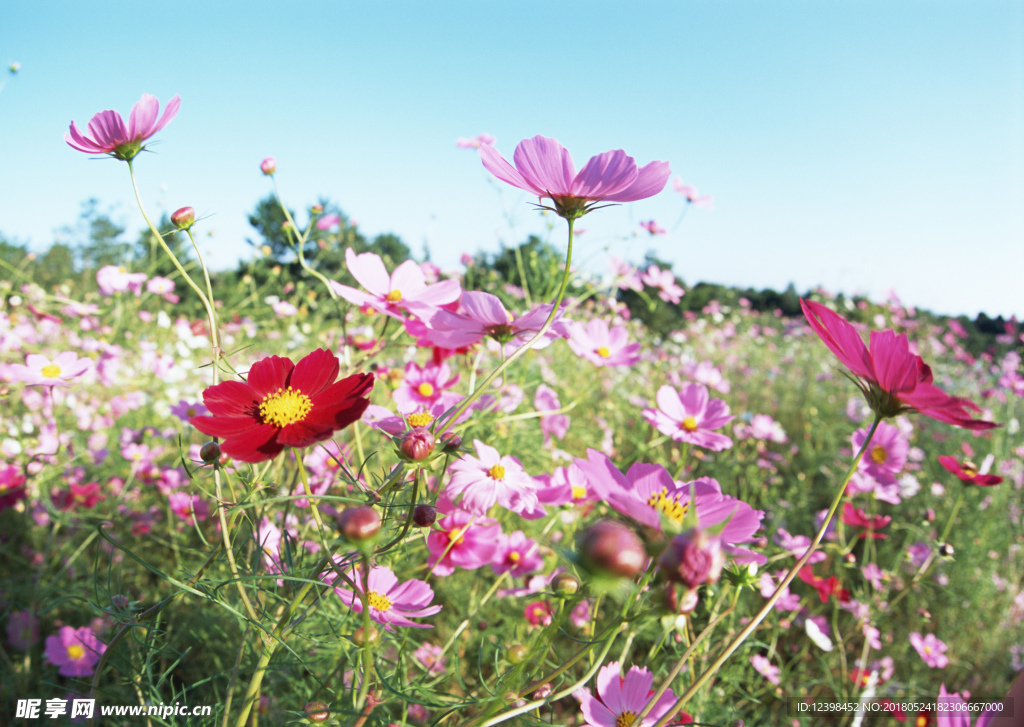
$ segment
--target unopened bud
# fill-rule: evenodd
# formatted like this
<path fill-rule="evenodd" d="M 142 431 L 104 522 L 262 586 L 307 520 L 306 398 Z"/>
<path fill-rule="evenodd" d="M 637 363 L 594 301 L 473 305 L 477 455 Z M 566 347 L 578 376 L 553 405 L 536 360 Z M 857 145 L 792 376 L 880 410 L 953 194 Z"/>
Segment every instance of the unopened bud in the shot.
<path fill-rule="evenodd" d="M 170 217 L 171 222 L 178 230 L 187 230 L 195 224 L 195 210 L 191 207 L 188 206 L 177 209 Z"/>
<path fill-rule="evenodd" d="M 307 718 L 311 723 L 318 724 L 326 722 L 330 716 L 329 706 L 322 702 L 315 701 L 307 703 L 304 710 Z"/>
<path fill-rule="evenodd" d="M 674 537 L 662 554 L 658 562 L 659 568 L 668 580 L 681 583 L 691 590 L 702 584 L 717 582 L 720 576 L 725 563 L 725 558 L 719 538 L 696 528 Z"/>
<path fill-rule="evenodd" d="M 443 433 L 440 438 L 443 444 L 443 451 L 447 453 L 454 453 L 462 446 L 462 438 L 456 433 L 448 431 Z"/>
<path fill-rule="evenodd" d="M 276 170 L 276 162 L 275 158 L 271 157 L 267 157 L 262 161 L 260 166 L 262 173 L 269 176 L 274 174 Z"/>
<path fill-rule="evenodd" d="M 376 628 L 370 627 L 369 631 L 366 631 L 365 627 L 358 627 L 353 634 L 353 640 L 355 644 L 362 646 L 369 644 L 373 645 L 378 643 L 380 639 L 380 633 Z"/>
<path fill-rule="evenodd" d="M 529 653 L 529 648 L 525 645 L 521 644 L 517 644 L 508 649 L 508 659 L 510 663 L 515 664 L 522 663 L 527 657 Z"/>
<path fill-rule="evenodd" d="M 939 552 L 940 556 L 945 557 L 949 557 L 953 556 L 955 551 L 953 546 L 948 543 L 944 543 L 939 546 Z"/>
<path fill-rule="evenodd" d="M 211 441 L 202 445 L 200 452 L 200 457 L 203 462 L 207 464 L 212 464 L 218 461 L 221 456 L 221 449 L 218 443 L 213 441 Z"/>
<path fill-rule="evenodd" d="M 580 580 L 571 573 L 564 572 L 556 576 L 552 583 L 552 587 L 555 593 L 560 596 L 565 596 L 572 595 L 578 592 L 580 588 Z"/>
<path fill-rule="evenodd" d="M 381 526 L 381 519 L 379 513 L 370 506 L 360 506 L 347 509 L 340 513 L 337 518 L 337 526 L 342 535 L 349 541 L 358 543 L 369 539 L 377 535 Z"/>
<path fill-rule="evenodd" d="M 639 538 L 631 529 L 620 523 L 608 520 L 596 523 L 586 530 L 581 537 L 580 550 L 585 564 L 596 571 L 627 578 L 633 578 L 642 571 L 648 557 Z"/>
<path fill-rule="evenodd" d="M 435 441 L 434 435 L 425 427 L 416 427 L 405 433 L 400 442 L 400 450 L 403 456 L 412 461 L 420 462 L 427 459 L 433 452 Z"/>
<path fill-rule="evenodd" d="M 433 524 L 436 520 L 437 515 L 434 507 L 427 505 L 417 505 L 413 511 L 413 522 L 418 527 L 428 527 Z"/>

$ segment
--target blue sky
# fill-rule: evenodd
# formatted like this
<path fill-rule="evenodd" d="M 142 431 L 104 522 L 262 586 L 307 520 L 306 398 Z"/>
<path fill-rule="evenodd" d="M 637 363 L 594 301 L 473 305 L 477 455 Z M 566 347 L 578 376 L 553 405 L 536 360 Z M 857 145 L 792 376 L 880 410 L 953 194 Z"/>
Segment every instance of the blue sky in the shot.
<path fill-rule="evenodd" d="M 134 233 L 141 226 L 124 164 L 75 152 L 61 139 L 72 118 L 83 128 L 95 112 L 112 107 L 126 116 L 143 92 L 182 99 L 181 111 L 136 165 L 144 200 L 152 214 L 190 204 L 202 215 L 208 259 L 221 268 L 249 254 L 247 214 L 271 188 L 257 168 L 263 156 L 277 157 L 279 184 L 289 206 L 303 208 L 324 196 L 338 202 L 368 235 L 394 231 L 418 253 L 425 242 L 441 267 L 457 268 L 459 254 L 516 243 L 550 223 L 531 209 L 528 195 L 491 181 L 474 152 L 455 148 L 455 138 L 489 132 L 509 159 L 518 141 L 539 133 L 560 139 L 581 166 L 593 154 L 622 147 L 640 163 L 668 159 L 675 175 L 715 197 L 716 210 L 690 209 L 676 228 L 684 201 L 670 189 L 649 200 L 593 213 L 582 221 L 578 261 L 600 271 L 610 253 L 640 261 L 646 249 L 671 262 L 682 279 L 781 289 L 788 283 L 882 296 L 894 288 L 904 301 L 940 312 L 1024 316 L 1024 8 L 1019 2 L 654 2 L 302 3 L 224 2 L 128 3 L 6 3 L 0 10 L 0 62 L 22 65 L 0 94 L 0 131 L 7 143 L 0 172 L 0 233 L 40 249 L 52 242 L 55 230 L 76 220 L 82 201 L 94 196 Z M 641 220 L 653 219 L 673 232 L 664 238 L 638 234 Z M 563 245 L 564 223 L 556 219 L 551 241 Z"/>

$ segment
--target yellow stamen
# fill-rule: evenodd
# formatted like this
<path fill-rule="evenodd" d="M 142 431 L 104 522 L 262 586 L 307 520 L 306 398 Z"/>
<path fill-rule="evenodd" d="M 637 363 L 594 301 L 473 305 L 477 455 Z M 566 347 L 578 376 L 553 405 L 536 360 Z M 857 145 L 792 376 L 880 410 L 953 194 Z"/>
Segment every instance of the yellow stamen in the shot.
<path fill-rule="evenodd" d="M 467 528 L 457 528 L 453 530 L 448 532 L 448 536 L 449 542 L 453 543 L 454 545 L 458 545 L 462 543 L 464 539 L 464 533 Z"/>
<path fill-rule="evenodd" d="M 491 467 L 487 472 L 488 476 L 495 480 L 502 480 L 505 475 L 505 469 L 502 465 L 498 464 Z"/>
<path fill-rule="evenodd" d="M 608 348 L 604 346 L 601 346 L 595 351 L 599 357 L 604 358 L 610 358 L 610 352 Z"/>
<path fill-rule="evenodd" d="M 74 644 L 67 647 L 67 656 L 74 660 L 79 660 L 85 656 L 85 651 L 83 647 L 77 644 Z"/>
<path fill-rule="evenodd" d="M 513 551 L 508 555 L 508 559 L 513 563 L 517 563 L 520 561 L 521 557 L 519 553 L 515 551 Z"/>
<path fill-rule="evenodd" d="M 274 393 L 266 395 L 259 406 L 259 412 L 264 423 L 271 424 L 278 427 L 283 427 L 303 420 L 312 408 L 311 400 L 304 394 L 289 387 L 285 389 L 279 389 Z"/>
<path fill-rule="evenodd" d="M 572 495 L 573 499 L 578 500 L 585 498 L 587 495 L 587 491 L 585 487 L 579 486 L 572 486 Z"/>
<path fill-rule="evenodd" d="M 403 298 L 400 290 L 396 289 L 391 291 L 390 291 L 386 297 L 386 300 L 391 303 L 396 303 L 401 302 Z"/>
<path fill-rule="evenodd" d="M 682 421 L 682 426 L 685 431 L 690 432 L 697 430 L 698 426 L 697 422 L 694 417 L 688 416 Z"/>
<path fill-rule="evenodd" d="M 53 364 L 49 364 L 41 369 L 42 376 L 49 378 L 56 378 L 60 376 L 61 372 L 61 368 L 57 365 Z"/>
<path fill-rule="evenodd" d="M 633 724 L 636 716 L 634 712 L 630 711 L 625 711 L 618 715 L 615 722 L 615 727 L 631 727 Z"/>
<path fill-rule="evenodd" d="M 660 492 L 650 496 L 646 503 L 651 506 L 657 511 L 665 514 L 677 523 L 682 523 L 689 509 L 689 501 L 682 503 L 679 502 L 679 495 L 669 496 L 667 488 L 663 487 Z"/>
<path fill-rule="evenodd" d="M 411 427 L 423 427 L 428 425 L 433 421 L 434 417 L 428 412 L 419 412 L 409 416 L 407 419 L 408 423 Z"/>
<path fill-rule="evenodd" d="M 368 595 L 368 603 L 370 607 L 379 611 L 387 611 L 392 607 L 392 601 L 385 595 L 371 590 Z"/>
<path fill-rule="evenodd" d="M 979 473 L 979 469 L 976 464 L 966 459 L 961 465 L 961 469 L 962 469 L 964 473 L 971 477 L 975 477 Z"/>
<path fill-rule="evenodd" d="M 882 445 L 877 445 L 871 449 L 871 459 L 877 464 L 884 464 L 888 458 L 887 450 Z"/>
<path fill-rule="evenodd" d="M 425 382 L 417 386 L 417 391 L 421 396 L 425 397 L 429 397 L 433 396 L 435 390 L 432 384 Z"/>

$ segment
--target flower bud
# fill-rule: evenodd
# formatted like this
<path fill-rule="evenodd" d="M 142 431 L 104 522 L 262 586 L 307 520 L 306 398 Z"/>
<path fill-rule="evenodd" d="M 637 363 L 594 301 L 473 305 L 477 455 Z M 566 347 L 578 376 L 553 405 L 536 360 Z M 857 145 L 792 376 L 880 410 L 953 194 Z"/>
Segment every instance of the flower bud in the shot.
<path fill-rule="evenodd" d="M 508 660 L 513 664 L 520 664 L 526 659 L 529 654 L 529 648 L 525 645 L 521 644 L 517 644 L 508 649 Z"/>
<path fill-rule="evenodd" d="M 939 546 L 938 550 L 940 556 L 945 557 L 952 557 L 955 551 L 954 548 L 950 543 L 944 543 Z"/>
<path fill-rule="evenodd" d="M 304 709 L 307 718 L 311 723 L 318 724 L 326 722 L 330 716 L 329 706 L 322 702 L 315 701 L 307 703 Z"/>
<path fill-rule="evenodd" d="M 353 634 L 353 642 L 359 646 L 363 646 L 369 643 L 372 645 L 378 643 L 380 639 L 380 633 L 376 628 L 372 627 L 367 632 L 363 626 L 357 628 Z"/>
<path fill-rule="evenodd" d="M 272 157 L 267 157 L 262 161 L 260 166 L 261 170 L 264 175 L 273 175 L 276 170 L 276 160 Z"/>
<path fill-rule="evenodd" d="M 413 511 L 413 522 L 418 527 L 428 527 L 433 524 L 436 520 L 437 515 L 434 507 L 427 505 L 417 505 Z"/>
<path fill-rule="evenodd" d="M 457 434 L 448 430 L 442 434 L 440 438 L 443 444 L 443 451 L 446 453 L 454 453 L 462 446 L 462 438 Z"/>
<path fill-rule="evenodd" d="M 370 506 L 361 506 L 343 510 L 337 517 L 337 526 L 342 535 L 348 540 L 356 543 L 368 540 L 377 535 L 381 526 L 381 519 L 379 513 Z"/>
<path fill-rule="evenodd" d="M 433 453 L 434 446 L 436 441 L 432 433 L 425 427 L 417 427 L 410 430 L 403 435 L 400 442 L 400 450 L 403 456 L 412 461 L 418 462 L 425 460 Z"/>
<path fill-rule="evenodd" d="M 596 571 L 627 578 L 633 578 L 642 571 L 648 557 L 639 538 L 631 529 L 620 523 L 608 520 L 599 522 L 593 525 L 582 534 L 580 542 L 580 550 L 584 564 Z"/>
<path fill-rule="evenodd" d="M 178 230 L 187 230 L 195 224 L 195 210 L 191 207 L 188 206 L 177 209 L 170 217 L 171 222 Z"/>
<path fill-rule="evenodd" d="M 221 456 L 221 449 L 218 443 L 213 441 L 211 441 L 202 445 L 200 452 L 200 457 L 203 462 L 207 464 L 212 464 L 218 461 Z"/>
<path fill-rule="evenodd" d="M 572 595 L 578 592 L 580 588 L 580 580 L 571 573 L 563 572 L 554 578 L 552 582 L 552 587 L 555 593 L 560 596 L 567 596 Z"/>
<path fill-rule="evenodd" d="M 725 559 L 720 540 L 717 536 L 711 536 L 702 530 L 695 528 L 682 534 L 675 536 L 663 552 L 658 562 L 659 568 L 669 581 L 681 583 L 691 590 L 701 585 L 718 581 L 725 563 Z"/>

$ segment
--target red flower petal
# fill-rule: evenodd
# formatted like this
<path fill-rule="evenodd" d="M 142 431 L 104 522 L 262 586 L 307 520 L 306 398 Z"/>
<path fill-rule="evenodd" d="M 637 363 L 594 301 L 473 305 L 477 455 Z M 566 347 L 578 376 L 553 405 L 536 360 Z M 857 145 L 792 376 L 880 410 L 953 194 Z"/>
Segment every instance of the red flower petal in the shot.
<path fill-rule="evenodd" d="M 333 383 L 337 377 L 340 370 L 340 366 L 337 357 L 332 353 L 324 349 L 317 349 L 300 360 L 292 372 L 289 385 L 311 398 Z"/>
<path fill-rule="evenodd" d="M 244 383 L 232 380 L 207 388 L 203 393 L 203 401 L 210 413 L 216 416 L 251 416 L 253 408 L 258 405 L 259 399 L 250 387 Z"/>
<path fill-rule="evenodd" d="M 294 368 L 293 362 L 287 357 L 270 356 L 253 364 L 247 376 L 247 382 L 259 399 L 288 385 L 288 379 Z"/>

